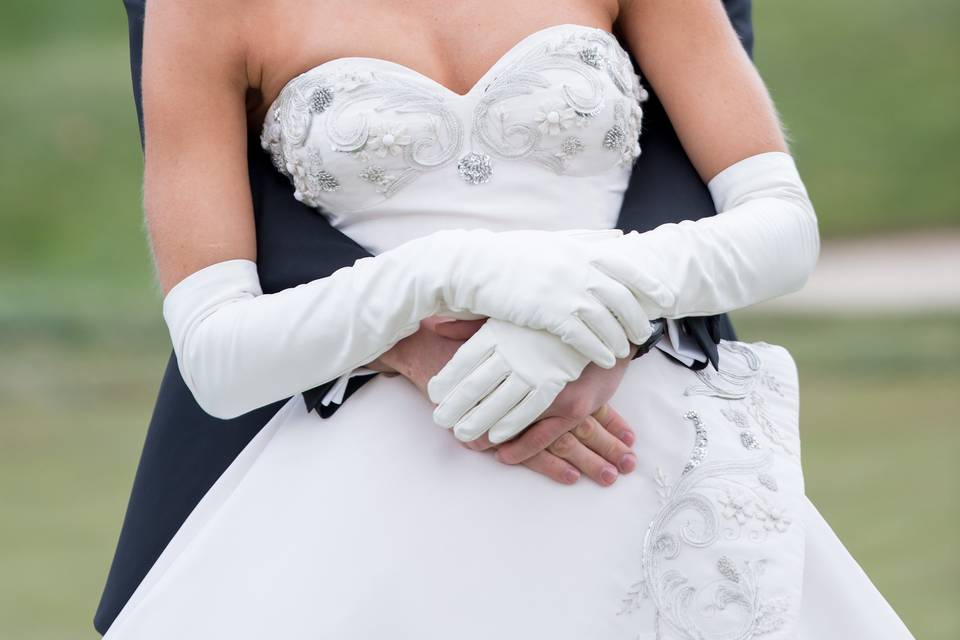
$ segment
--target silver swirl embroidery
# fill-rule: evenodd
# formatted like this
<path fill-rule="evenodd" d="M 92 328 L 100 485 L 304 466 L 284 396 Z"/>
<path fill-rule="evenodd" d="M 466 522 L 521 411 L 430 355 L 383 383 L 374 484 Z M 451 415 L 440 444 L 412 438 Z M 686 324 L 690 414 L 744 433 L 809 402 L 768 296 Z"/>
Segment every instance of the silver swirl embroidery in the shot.
<path fill-rule="evenodd" d="M 772 462 L 770 452 L 760 457 L 742 461 L 706 462 L 680 476 L 672 487 L 658 468 L 656 479 L 663 504 L 649 525 L 644 537 L 641 564 L 644 578 L 627 592 L 620 614 L 626 614 L 642 608 L 644 600 L 651 599 L 655 612 L 656 637 L 661 638 L 666 628 L 684 640 L 747 640 L 783 627 L 790 603 L 780 599 L 764 599 L 761 592 L 761 580 L 767 560 L 736 560 L 723 554 L 715 561 L 718 577 L 698 586 L 680 571 L 670 568 L 669 563 L 684 553 L 684 549 L 704 549 L 718 542 L 722 533 L 721 521 L 729 512 L 721 512 L 709 495 L 709 488 L 723 482 L 738 487 L 737 477 L 757 475 Z M 764 503 L 766 511 L 755 518 L 771 522 L 772 531 L 782 531 L 777 524 L 790 522 L 782 513 Z M 726 622 L 720 625 L 713 614 L 725 612 Z M 732 623 L 730 607 L 736 607 L 739 614 Z"/>
<path fill-rule="evenodd" d="M 382 196 L 389 197 L 423 173 L 450 165 L 464 150 L 465 125 L 447 103 L 451 98 L 434 83 L 424 83 L 405 74 L 327 70 L 321 65 L 293 79 L 283 88 L 265 120 L 261 141 L 278 170 L 290 177 L 303 201 L 319 208 L 324 193 L 341 190 L 341 180 L 327 169 L 315 169 L 323 164 L 325 150 L 315 149 L 319 159 L 306 159 L 302 151 L 315 125 L 323 126 L 331 151 L 351 157 L 364 165 L 347 173 L 373 186 Z M 475 143 L 495 157 L 530 160 L 555 172 L 564 174 L 587 145 L 580 136 L 560 135 L 571 127 L 588 127 L 606 107 L 603 80 L 606 76 L 625 100 L 616 104 L 613 115 L 627 140 L 639 134 L 640 106 L 646 95 L 626 53 L 613 35 L 600 29 L 584 28 L 533 45 L 529 50 L 513 49 L 504 54 L 504 69 L 478 90 L 480 97 L 471 117 L 471 132 Z M 505 105 L 510 99 L 554 88 L 557 82 L 545 74 L 550 71 L 565 71 L 573 77 L 559 87 L 559 96 L 537 122 L 513 122 Z M 403 162 L 388 169 L 371 164 L 371 154 L 381 158 L 395 155 Z M 622 144 L 620 165 L 638 154 L 627 144 Z M 409 137 L 398 119 L 412 117 Z"/>
<path fill-rule="evenodd" d="M 761 359 L 754 349 L 742 343 L 723 341 L 719 346 L 727 361 L 731 357 L 743 363 L 742 367 L 725 367 L 718 371 L 711 371 L 706 368 L 695 372 L 700 384 L 689 386 L 685 391 L 685 395 L 692 396 L 702 395 L 720 398 L 730 401 L 731 406 L 724 410 L 723 415 L 746 435 L 741 434 L 741 441 L 745 448 L 758 448 L 760 444 L 750 426 L 751 419 L 769 442 L 791 456 L 798 457 L 800 453 L 788 442 L 787 438 L 768 417 L 761 389 L 767 389 L 782 397 L 783 391 L 775 377 L 762 369 Z"/>
<path fill-rule="evenodd" d="M 764 371 L 757 351 L 740 343 L 723 343 L 725 366 L 716 374 L 698 373 L 698 383 L 685 390 L 687 396 L 713 396 L 721 405 L 720 414 L 734 427 L 746 452 L 734 459 L 708 460 L 706 427 L 699 411 L 688 411 L 682 416 L 696 427 L 693 452 L 672 486 L 659 467 L 654 478 L 662 504 L 647 526 L 641 549 L 641 579 L 626 592 L 619 615 L 632 614 L 652 604 L 654 637 L 690 640 L 748 640 L 782 629 L 793 616 L 791 602 L 786 596 L 766 597 L 763 578 L 766 569 L 776 567 L 777 557 L 740 557 L 735 546 L 724 548 L 724 543 L 742 539 L 759 545 L 789 533 L 793 526 L 793 517 L 775 502 L 780 487 L 771 470 L 780 452 L 768 447 L 754 454 L 759 445 L 753 431 L 754 414 L 733 404 L 754 398 L 754 406 L 763 406 L 764 395 L 784 393 L 774 378 Z M 731 453 L 729 438 L 722 434 L 713 450 Z"/>
<path fill-rule="evenodd" d="M 600 52 L 623 50 L 610 34 L 599 30 L 583 34 L 569 34 L 557 42 L 545 42 L 525 53 L 485 87 L 482 98 L 474 111 L 471 133 L 479 143 L 498 157 L 508 159 L 523 159 L 535 162 L 557 173 L 566 172 L 572 153 L 555 145 L 547 145 L 543 142 L 570 125 L 570 113 L 581 126 L 602 111 L 605 105 L 604 89 L 596 70 L 601 68 L 623 94 L 635 99 L 638 94 L 639 79 L 631 69 L 625 74 L 623 67 L 609 62 L 609 56 Z M 561 87 L 562 104 L 544 111 L 534 122 L 511 122 L 505 103 L 515 98 L 549 88 L 551 83 L 544 73 L 561 69 L 572 73 L 580 82 L 580 88 L 567 81 Z M 622 107 L 618 103 L 619 117 L 623 120 Z M 553 117 L 547 122 L 548 115 Z"/>

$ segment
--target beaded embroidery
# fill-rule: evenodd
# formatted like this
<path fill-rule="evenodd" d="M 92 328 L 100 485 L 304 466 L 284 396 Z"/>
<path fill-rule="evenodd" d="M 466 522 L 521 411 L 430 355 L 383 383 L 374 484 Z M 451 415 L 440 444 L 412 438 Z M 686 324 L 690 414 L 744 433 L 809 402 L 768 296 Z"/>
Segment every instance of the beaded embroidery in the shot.
<path fill-rule="evenodd" d="M 763 394 L 783 394 L 779 384 L 763 368 L 757 351 L 740 343 L 724 342 L 722 362 L 728 363 L 717 373 L 698 372 L 699 384 L 687 388 L 686 396 L 712 396 L 711 402 L 721 402 L 720 414 L 731 424 L 746 451 L 737 456 L 732 449 L 719 446 L 731 440 L 724 435 L 708 453 L 708 433 L 701 411 L 690 410 L 681 417 L 694 425 L 693 451 L 673 484 L 659 467 L 654 476 L 661 505 L 647 527 L 640 552 L 642 578 L 627 591 L 619 615 L 633 615 L 653 606 L 653 637 L 692 640 L 748 640 L 782 629 L 793 616 L 791 600 L 783 596 L 765 596 L 763 577 L 775 561 L 763 556 L 763 542 L 780 540 L 793 528 L 793 517 L 775 502 L 780 487 L 771 472 L 785 448 L 762 447 L 752 427 L 757 415 L 734 404 L 755 397 L 755 406 L 763 406 Z M 743 552 L 727 543 L 742 539 L 758 545 L 757 552 Z"/>
<path fill-rule="evenodd" d="M 584 175 L 610 169 L 584 151 L 606 149 L 618 152 L 616 166 L 627 167 L 638 157 L 642 102 L 648 98 L 628 56 L 614 36 L 604 30 L 575 25 L 562 25 L 536 32 L 507 51 L 491 70 L 497 73 L 461 97 L 405 66 L 397 74 L 378 65 L 368 70 L 343 70 L 331 62 L 314 68 L 289 81 L 270 108 L 261 136 L 261 145 L 270 153 L 275 166 L 292 180 L 298 200 L 320 208 L 328 194 L 365 188 L 389 198 L 422 174 L 453 165 L 459 177 L 472 186 L 491 181 L 497 160 L 530 161 L 558 174 L 573 172 Z M 456 107 L 462 99 L 476 102 L 466 123 Z M 343 168 L 343 160 L 331 161 L 331 152 L 358 163 L 353 170 Z M 533 105 L 515 102 L 515 98 L 532 95 L 543 96 Z M 606 128 L 593 123 L 610 117 Z M 561 81 L 554 75 L 559 72 L 567 76 Z"/>

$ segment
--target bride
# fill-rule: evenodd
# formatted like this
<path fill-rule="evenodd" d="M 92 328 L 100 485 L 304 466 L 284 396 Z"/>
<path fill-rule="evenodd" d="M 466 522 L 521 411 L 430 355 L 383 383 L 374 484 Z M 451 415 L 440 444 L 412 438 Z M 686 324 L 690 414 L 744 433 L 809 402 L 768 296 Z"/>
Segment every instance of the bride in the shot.
<path fill-rule="evenodd" d="M 153 0 L 147 13 L 144 61 L 146 156 L 145 203 L 167 321 L 182 377 L 206 412 L 226 419 L 294 395 L 243 451 L 187 519 L 109 629 L 106 638 L 624 638 L 910 638 L 909 633 L 804 495 L 800 459 L 797 375 L 788 353 L 768 344 L 721 343 L 719 367 L 694 371 L 675 363 L 686 356 L 674 319 L 727 312 L 800 288 L 813 267 L 819 247 L 815 215 L 762 83 L 716 0 L 494 4 L 446 3 L 438 15 L 435 3 L 254 3 L 202 20 L 213 0 L 189 4 Z M 260 290 L 245 152 L 249 88 L 265 93 L 261 142 L 301 200 L 375 255 L 322 279 L 271 295 Z M 520 462 L 523 437 L 565 391 L 587 376 L 604 376 L 611 391 L 597 402 L 595 426 L 621 418 L 637 428 L 630 466 L 616 481 L 556 483 L 473 450 L 493 450 L 505 462 Z M 612 232 L 641 139 L 645 80 L 654 85 L 721 215 L 630 234 Z M 398 376 L 377 376 L 327 421 L 308 411 L 298 393 L 355 372 L 383 368 L 383 356 L 425 327 L 454 334 L 470 319 L 483 321 L 437 375 L 417 386 Z M 565 453 L 560 437 L 550 446 L 567 470 L 607 468 L 600 458 Z M 646 75 L 638 78 L 614 28 L 634 52 Z"/>

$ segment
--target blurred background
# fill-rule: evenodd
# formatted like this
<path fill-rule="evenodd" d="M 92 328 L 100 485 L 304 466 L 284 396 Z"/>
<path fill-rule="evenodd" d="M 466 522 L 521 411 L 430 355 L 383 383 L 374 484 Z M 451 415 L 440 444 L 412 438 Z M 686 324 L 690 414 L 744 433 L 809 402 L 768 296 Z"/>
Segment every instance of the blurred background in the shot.
<path fill-rule="evenodd" d="M 804 462 L 809 495 L 919 639 L 960 639 L 960 499 L 960 187 L 960 4 L 953 0 L 755 1 L 756 60 L 792 137 L 795 155 L 820 217 L 825 249 L 820 265 L 806 292 L 734 316 L 742 339 L 781 343 L 794 353 L 801 374 Z M 125 15 L 120 1 L 88 3 L 49 0 L 5 0 L 0 40 L 0 462 L 0 638 L 94 638 L 91 620 L 109 566 L 154 398 L 169 348 L 142 223 L 140 192 L 142 164 L 129 78 Z"/>

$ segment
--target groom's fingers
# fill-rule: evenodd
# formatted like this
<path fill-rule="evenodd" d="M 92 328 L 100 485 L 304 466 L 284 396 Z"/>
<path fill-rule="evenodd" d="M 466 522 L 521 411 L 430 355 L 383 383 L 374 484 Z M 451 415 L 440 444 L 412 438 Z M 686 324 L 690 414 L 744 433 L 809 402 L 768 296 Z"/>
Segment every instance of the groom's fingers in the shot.
<path fill-rule="evenodd" d="M 580 472 L 572 465 L 566 461 L 546 451 L 542 451 L 523 462 L 524 466 L 557 482 L 563 484 L 574 484 L 581 476 Z"/>
<path fill-rule="evenodd" d="M 496 446 L 495 444 L 490 442 L 487 434 L 485 434 L 472 441 L 462 442 L 460 443 L 465 447 L 474 451 L 485 451 Z"/>
<path fill-rule="evenodd" d="M 507 464 L 517 464 L 522 463 L 546 449 L 562 435 L 573 429 L 580 421 L 560 416 L 552 416 L 542 419 L 527 429 L 517 438 L 499 446 L 497 453 L 498 460 Z"/>
<path fill-rule="evenodd" d="M 588 416 L 572 432 L 574 436 L 588 448 L 605 460 L 615 466 L 622 473 L 630 473 L 636 468 L 637 458 L 627 445 L 605 428 L 592 416 Z"/>
<path fill-rule="evenodd" d="M 561 436 L 549 447 L 548 451 L 556 456 L 565 460 L 580 470 L 590 478 L 602 486 L 608 486 L 614 483 L 619 476 L 617 468 L 583 443 L 572 433 L 566 433 Z"/>
<path fill-rule="evenodd" d="M 609 406 L 605 404 L 597 411 L 592 414 L 592 415 L 606 431 L 610 433 L 616 437 L 629 447 L 632 447 L 635 442 L 636 438 L 635 434 L 623 417 Z"/>

